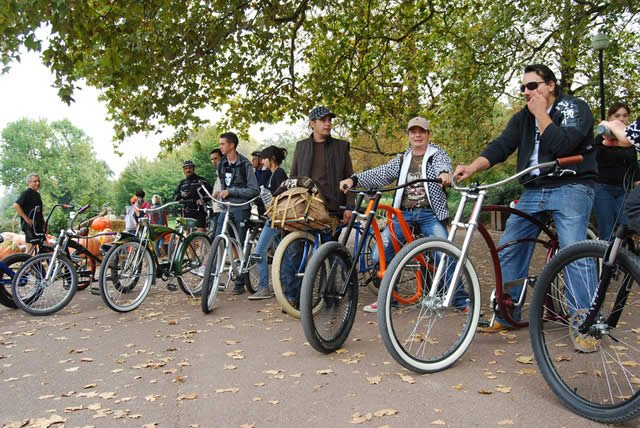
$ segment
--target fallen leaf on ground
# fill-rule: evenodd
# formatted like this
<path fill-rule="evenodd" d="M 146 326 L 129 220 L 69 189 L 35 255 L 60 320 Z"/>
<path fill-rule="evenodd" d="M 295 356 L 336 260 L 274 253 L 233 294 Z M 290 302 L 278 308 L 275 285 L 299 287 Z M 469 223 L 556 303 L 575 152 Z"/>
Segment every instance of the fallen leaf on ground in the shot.
<path fill-rule="evenodd" d="M 492 394 L 492 391 L 486 390 L 487 389 L 483 389 L 478 391 L 481 394 L 488 395 Z"/>
<path fill-rule="evenodd" d="M 402 374 L 398 374 L 403 382 L 405 382 L 411 384 L 415 384 L 415 379 L 411 376 Z"/>
<path fill-rule="evenodd" d="M 513 425 L 514 423 L 514 421 L 512 420 L 504 420 L 496 422 L 498 423 L 496 424 L 500 425 Z"/>
<path fill-rule="evenodd" d="M 430 423 L 433 425 L 446 425 L 445 421 L 439 419 L 438 420 L 434 420 L 434 421 Z"/>
<path fill-rule="evenodd" d="M 219 389 L 216 389 L 215 392 L 218 393 L 223 393 L 230 392 L 234 393 L 239 391 L 241 389 L 237 388 L 223 388 Z"/>
<path fill-rule="evenodd" d="M 385 409 L 382 409 L 375 412 L 374 411 L 374 416 L 377 417 L 390 416 L 395 415 L 399 412 L 395 409 L 389 408 Z"/>
<path fill-rule="evenodd" d="M 198 398 L 198 393 L 192 393 L 188 394 L 183 394 L 178 396 L 176 400 L 178 401 L 187 400 L 193 400 L 197 398 Z"/>
<path fill-rule="evenodd" d="M 372 377 L 367 377 L 367 382 L 368 380 L 369 384 L 378 384 L 381 382 L 382 378 L 381 376 L 374 376 Z"/>
<path fill-rule="evenodd" d="M 294 351 L 287 351 L 289 352 L 285 352 L 281 354 L 282 356 L 287 357 L 296 355 L 296 352 Z"/>
<path fill-rule="evenodd" d="M 516 357 L 516 361 L 522 364 L 533 364 L 534 360 L 534 356 L 532 355 L 528 356 L 521 356 L 517 358 Z"/>
<path fill-rule="evenodd" d="M 349 423 L 354 424 L 361 424 L 369 421 L 373 419 L 373 417 L 372 413 L 368 413 L 364 415 L 362 415 L 358 412 L 357 412 L 352 415 L 351 421 L 350 419 Z"/>
<path fill-rule="evenodd" d="M 333 370 L 329 368 L 330 369 L 325 369 L 317 370 L 316 372 L 317 374 L 324 375 L 334 373 L 334 371 Z"/>

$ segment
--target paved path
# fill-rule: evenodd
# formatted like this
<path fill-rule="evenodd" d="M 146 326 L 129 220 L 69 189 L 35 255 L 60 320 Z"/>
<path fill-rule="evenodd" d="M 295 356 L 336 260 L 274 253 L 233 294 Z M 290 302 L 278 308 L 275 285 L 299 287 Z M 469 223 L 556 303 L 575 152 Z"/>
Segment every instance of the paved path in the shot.
<path fill-rule="evenodd" d="M 355 326 L 342 352 L 323 356 L 307 346 L 299 321 L 281 313 L 274 299 L 255 302 L 221 293 L 218 306 L 210 315 L 201 314 L 199 301 L 189 299 L 181 292 L 169 292 L 160 281 L 139 309 L 124 315 L 107 310 L 98 296 L 79 291 L 71 305 L 54 316 L 40 318 L 0 307 L 0 423 L 15 427 L 32 418 L 26 426 L 63 419 L 66 427 L 94 426 L 99 427 L 238 427 L 353 426 L 356 422 L 365 427 L 472 426 L 512 426 L 581 427 L 596 425 L 567 411 L 546 386 L 535 365 L 516 362 L 519 356 L 532 356 L 527 330 L 490 335 L 477 334 L 469 350 L 457 364 L 442 373 L 420 376 L 402 369 L 387 353 L 379 336 L 375 314 L 358 313 Z M 370 303 L 374 297 L 364 288 L 360 294 L 360 305 Z M 482 276 L 492 276 L 480 260 Z"/>

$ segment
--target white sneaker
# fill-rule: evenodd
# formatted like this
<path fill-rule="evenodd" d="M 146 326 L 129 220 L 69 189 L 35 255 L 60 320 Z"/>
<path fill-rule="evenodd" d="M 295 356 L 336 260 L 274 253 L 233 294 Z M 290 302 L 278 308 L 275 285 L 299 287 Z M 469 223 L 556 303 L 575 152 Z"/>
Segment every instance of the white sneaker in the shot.
<path fill-rule="evenodd" d="M 203 265 L 202 265 L 197 268 L 192 270 L 191 273 L 200 277 L 204 277 L 205 266 Z"/>
<path fill-rule="evenodd" d="M 376 313 L 377 311 L 377 302 L 374 302 L 374 303 L 364 306 L 363 311 L 370 313 Z"/>

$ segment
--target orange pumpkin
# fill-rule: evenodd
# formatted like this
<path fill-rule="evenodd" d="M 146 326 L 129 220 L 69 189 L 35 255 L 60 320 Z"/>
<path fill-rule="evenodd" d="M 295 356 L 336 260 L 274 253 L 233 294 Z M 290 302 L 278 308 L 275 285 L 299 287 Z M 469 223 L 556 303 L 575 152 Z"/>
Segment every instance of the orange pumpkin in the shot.
<path fill-rule="evenodd" d="M 109 244 L 113 242 L 115 237 L 115 235 L 104 235 L 99 237 L 101 243 L 105 243 Z M 101 232 L 106 233 L 112 233 L 112 231 L 110 228 L 106 228 Z"/>
<path fill-rule="evenodd" d="M 89 237 L 91 238 L 87 238 L 73 239 L 77 241 L 82 245 L 95 256 L 99 256 L 100 254 L 99 247 L 100 249 L 100 242 L 99 238 L 93 238 Z"/>
<path fill-rule="evenodd" d="M 92 228 L 99 231 L 102 231 L 107 228 L 111 228 L 112 222 L 112 220 L 105 217 L 96 217 L 98 218 L 94 219 L 91 225 Z"/>

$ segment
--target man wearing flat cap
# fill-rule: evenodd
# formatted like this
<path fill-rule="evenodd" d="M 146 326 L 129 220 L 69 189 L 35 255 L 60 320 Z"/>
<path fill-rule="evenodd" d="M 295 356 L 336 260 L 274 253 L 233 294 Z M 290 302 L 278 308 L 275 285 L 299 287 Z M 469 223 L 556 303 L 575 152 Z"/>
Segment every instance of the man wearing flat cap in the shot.
<path fill-rule="evenodd" d="M 336 189 L 339 181 L 352 175 L 353 171 L 352 163 L 349 152 L 349 142 L 333 138 L 331 134 L 332 119 L 337 116 L 326 107 L 320 106 L 311 110 L 309 114 L 309 122 L 313 132 L 309 138 L 296 143 L 290 174 L 290 177 L 299 176 L 310 177 L 317 185 L 326 203 L 330 214 L 343 217 L 345 223 L 350 216 L 351 212 L 345 209 L 347 204 L 347 197 Z M 349 198 L 351 202 L 355 199 Z"/>
<path fill-rule="evenodd" d="M 405 152 L 398 155 L 385 164 L 352 176 L 339 182 L 339 188 L 348 187 L 375 188 L 387 186 L 395 182 L 400 185 L 422 178 L 434 179 L 439 177 L 443 183 L 421 182 L 396 191 L 392 207 L 401 209 L 404 218 L 410 226 L 418 226 L 425 237 L 431 236 L 447 238 L 446 222 L 449 216 L 444 188 L 452 183 L 452 167 L 449 155 L 439 146 L 430 142 L 431 133 L 429 122 L 421 117 L 414 117 L 408 123 L 407 130 L 410 147 Z M 392 230 L 401 245 L 406 241 L 404 237 L 398 220 L 394 218 L 393 227 L 386 227 L 382 234 L 385 252 L 385 259 L 387 266 L 395 253 L 391 237 Z M 455 292 L 453 306 L 464 311 L 468 304 L 466 292 Z M 362 308 L 368 312 L 377 312 L 377 304 L 373 303 Z M 375 246 L 372 256 L 374 263 L 380 260 Z"/>
<path fill-rule="evenodd" d="M 352 162 L 349 152 L 350 145 L 347 141 L 336 139 L 331 136 L 332 119 L 337 116 L 326 107 L 320 106 L 312 109 L 309 114 L 309 121 L 312 132 L 310 137 L 296 143 L 290 174 L 290 177 L 301 176 L 310 177 L 317 186 L 326 203 L 329 213 L 340 218 L 346 223 L 349 219 L 352 213 L 346 207 L 352 208 L 355 197 L 351 195 L 347 196 L 338 190 L 338 183 L 353 174 Z M 295 276 L 296 268 L 292 263 L 286 264 L 281 265 L 281 278 L 284 282 L 285 296 L 294 307 L 298 307 L 300 291 L 301 279 Z M 290 259 L 295 259 L 297 255 L 293 255 Z M 331 238 L 327 235 L 326 240 Z"/>

